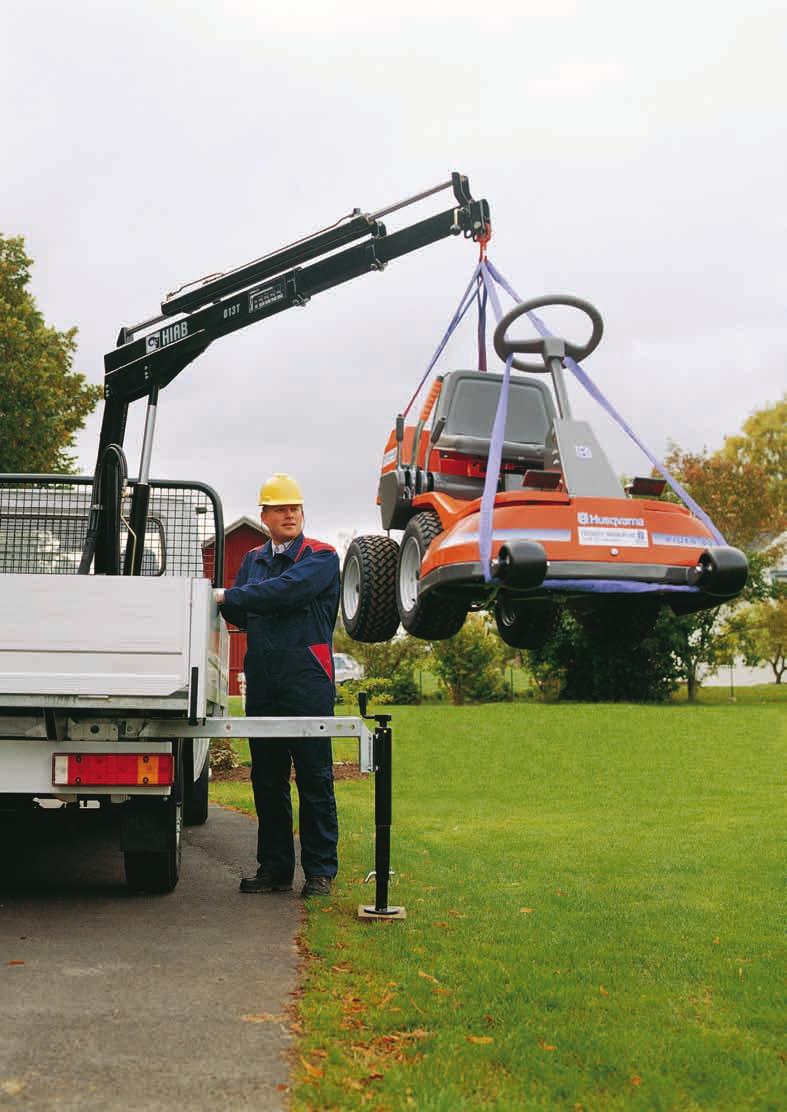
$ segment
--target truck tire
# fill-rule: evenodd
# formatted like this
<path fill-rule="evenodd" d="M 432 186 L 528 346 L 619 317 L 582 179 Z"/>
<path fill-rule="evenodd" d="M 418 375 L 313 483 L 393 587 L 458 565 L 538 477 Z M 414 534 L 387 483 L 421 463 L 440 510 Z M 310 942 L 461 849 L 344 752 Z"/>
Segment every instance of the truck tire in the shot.
<path fill-rule="evenodd" d="M 183 759 L 184 791 L 183 812 L 183 823 L 187 826 L 203 825 L 208 819 L 210 760 L 210 752 L 206 758 L 201 772 L 198 778 L 194 780 L 194 748 L 192 739 L 184 740 Z"/>
<path fill-rule="evenodd" d="M 126 806 L 140 805 L 145 822 L 163 848 L 154 850 L 128 850 L 124 851 L 125 874 L 128 887 L 134 892 L 142 893 L 163 894 L 171 892 L 177 885 L 180 873 L 182 849 L 183 801 L 183 760 L 179 757 L 176 761 L 175 782 L 170 796 L 164 799 L 150 798 L 131 800 Z"/>
<path fill-rule="evenodd" d="M 342 617 L 345 628 L 354 641 L 374 643 L 390 640 L 395 634 L 399 625 L 399 615 L 396 603 L 396 574 L 398 546 L 395 540 L 382 535 L 366 535 L 355 538 L 349 546 L 343 567 L 341 599 Z"/>
<path fill-rule="evenodd" d="M 539 649 L 556 633 L 560 617 L 560 609 L 554 601 L 541 599 L 530 602 L 521 602 L 513 601 L 501 594 L 497 600 L 494 612 L 499 635 L 506 645 L 521 649 Z"/>
<path fill-rule="evenodd" d="M 432 592 L 421 598 L 418 589 L 421 566 L 425 555 L 433 539 L 443 531 L 439 516 L 432 511 L 422 511 L 413 516 L 406 527 L 399 552 L 396 575 L 396 602 L 401 622 L 407 632 L 419 638 L 429 640 L 443 640 L 453 636 L 462 628 L 467 614 L 468 605 L 458 599 L 439 597 Z"/>

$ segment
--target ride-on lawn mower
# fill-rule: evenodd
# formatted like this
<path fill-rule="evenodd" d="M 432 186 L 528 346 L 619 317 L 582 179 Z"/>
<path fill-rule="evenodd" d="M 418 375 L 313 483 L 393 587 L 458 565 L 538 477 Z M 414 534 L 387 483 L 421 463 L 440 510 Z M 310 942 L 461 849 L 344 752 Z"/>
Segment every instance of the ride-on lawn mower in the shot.
<path fill-rule="evenodd" d="M 578 361 L 596 349 L 603 333 L 601 314 L 587 301 L 561 296 L 520 303 L 500 320 L 493 337 L 496 353 L 528 377 L 479 371 L 454 370 L 435 380 L 415 425 L 406 425 L 400 415 L 385 447 L 378 496 L 384 530 L 404 530 L 400 544 L 389 535 L 362 535 L 351 542 L 343 567 L 342 612 L 346 629 L 355 640 L 374 643 L 392 638 L 400 624 L 419 639 L 445 639 L 459 632 L 469 610 L 493 609 L 501 638 L 512 647 L 534 648 L 550 638 L 564 604 L 597 638 L 642 640 L 665 603 L 681 615 L 712 607 L 740 593 L 747 579 L 747 561 L 740 551 L 720 542 L 720 534 L 681 504 L 659 500 L 666 482 L 659 478 L 637 478 L 624 490 L 587 421 L 572 419 L 564 378 L 564 357 Z M 506 334 L 514 320 L 549 305 L 572 306 L 588 316 L 593 328 L 588 342 L 576 345 L 555 337 L 511 341 Z M 491 515 L 491 561 L 485 570 L 480 544 L 483 530 L 482 500 L 495 416 L 504 382 L 508 390 L 498 478 Z M 553 391 L 537 376 L 551 374 Z M 540 360 L 519 360 L 518 354 L 540 355 Z"/>

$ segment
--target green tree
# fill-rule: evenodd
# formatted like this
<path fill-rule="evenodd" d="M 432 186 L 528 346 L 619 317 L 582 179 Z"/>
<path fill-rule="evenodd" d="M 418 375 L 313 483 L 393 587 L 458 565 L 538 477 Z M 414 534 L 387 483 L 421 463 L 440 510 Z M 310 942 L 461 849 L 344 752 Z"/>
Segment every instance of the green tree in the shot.
<path fill-rule="evenodd" d="M 787 667 L 787 594 L 782 590 L 777 597 L 759 601 L 750 606 L 743 608 L 731 618 L 727 628 L 733 644 L 748 666 L 770 665 L 777 684 L 781 683 Z"/>
<path fill-rule="evenodd" d="M 717 452 L 688 453 L 673 445 L 666 461 L 669 468 L 710 515 L 729 543 L 743 550 L 749 560 L 749 582 L 739 602 L 756 602 L 773 596 L 769 569 L 781 556 L 782 549 L 771 543 L 785 529 L 785 418 L 787 414 L 787 399 L 756 412 L 744 423 L 742 435 L 727 438 Z M 673 650 L 691 702 L 695 699 L 703 675 L 715 672 L 721 664 L 730 659 L 731 647 L 730 635 L 731 617 L 737 603 L 692 615 L 672 618 Z"/>
<path fill-rule="evenodd" d="M 492 629 L 486 615 L 470 614 L 458 634 L 447 640 L 434 642 L 432 646 L 432 663 L 439 680 L 447 688 L 453 704 L 460 705 L 467 702 L 484 702 L 504 700 L 507 696 L 504 674 L 505 658 L 499 637 Z"/>
<path fill-rule="evenodd" d="M 32 260 L 26 255 L 23 237 L 4 237 L 0 234 L 0 472 L 67 472 L 73 470 L 74 460 L 71 454 L 76 434 L 101 397 L 101 387 L 87 384 L 85 376 L 72 370 L 72 363 L 76 347 L 76 328 L 61 332 L 46 324 L 28 287 Z"/>

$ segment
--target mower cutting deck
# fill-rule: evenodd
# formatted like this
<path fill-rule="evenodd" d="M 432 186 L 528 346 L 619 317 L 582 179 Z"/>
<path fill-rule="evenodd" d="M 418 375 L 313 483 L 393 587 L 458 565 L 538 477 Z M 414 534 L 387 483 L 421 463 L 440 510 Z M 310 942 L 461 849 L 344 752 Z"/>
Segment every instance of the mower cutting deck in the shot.
<path fill-rule="evenodd" d="M 662 479 L 638 478 L 624 491 L 588 422 L 572 419 L 563 377 L 563 358 L 583 359 L 598 346 L 604 328 L 596 308 L 578 299 L 561 297 L 519 304 L 500 321 L 494 338 L 496 352 L 516 369 L 535 374 L 551 373 L 554 395 L 540 378 L 511 377 L 499 476 L 492 514 L 492 577 L 485 576 L 480 549 L 482 495 L 487 472 L 492 429 L 504 375 L 454 370 L 436 381 L 414 427 L 399 419 L 386 444 L 378 496 L 384 530 L 404 530 L 400 545 L 389 536 L 360 536 L 353 541 L 345 559 L 342 599 L 344 625 L 355 640 L 373 642 L 392 638 L 400 622 L 409 633 L 424 639 L 443 639 L 458 633 L 469 610 L 494 609 L 499 634 L 509 645 L 532 649 L 553 633 L 561 605 L 568 605 L 591 632 L 642 639 L 664 604 L 683 614 L 711 607 L 738 595 L 747 581 L 747 559 L 738 549 L 717 543 L 710 528 L 679 503 L 658 500 L 665 485 Z M 580 346 L 556 338 L 511 342 L 506 337 L 507 328 L 521 315 L 546 304 L 570 305 L 586 313 L 592 324 L 591 340 Z M 526 362 L 512 357 L 516 353 L 540 353 L 540 362 Z"/>

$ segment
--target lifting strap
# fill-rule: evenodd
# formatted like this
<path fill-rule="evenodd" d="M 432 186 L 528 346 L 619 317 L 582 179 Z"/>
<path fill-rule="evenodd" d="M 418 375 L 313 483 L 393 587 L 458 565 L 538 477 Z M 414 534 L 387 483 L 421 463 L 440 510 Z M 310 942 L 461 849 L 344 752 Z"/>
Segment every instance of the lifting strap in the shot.
<path fill-rule="evenodd" d="M 599 405 L 606 411 L 641 450 L 652 465 L 686 506 L 709 530 L 717 544 L 726 545 L 726 540 L 708 515 L 648 448 L 629 424 L 608 400 L 583 368 L 571 356 L 565 356 L 563 363 Z M 482 547 L 481 558 L 486 582 L 491 578 L 491 524 L 492 512 L 499 474 L 500 459 L 505 428 L 505 419 L 498 429 L 497 415 L 493 429 L 481 515 L 480 534 L 483 542 L 485 529 L 485 516 L 489 539 L 489 549 L 486 556 Z M 482 272 L 498 322 L 502 315 L 491 278 L 498 283 L 516 303 L 522 299 L 489 260 L 484 259 Z M 535 312 L 529 311 L 527 315 L 537 332 L 544 338 L 552 337 L 553 333 Z M 507 405 L 508 380 L 505 378 L 497 410 L 506 409 Z M 493 451 L 497 457 L 494 476 L 490 476 L 493 469 Z M 499 435 L 499 445 L 495 444 L 495 433 Z M 488 497 L 487 486 L 491 488 Z"/>

